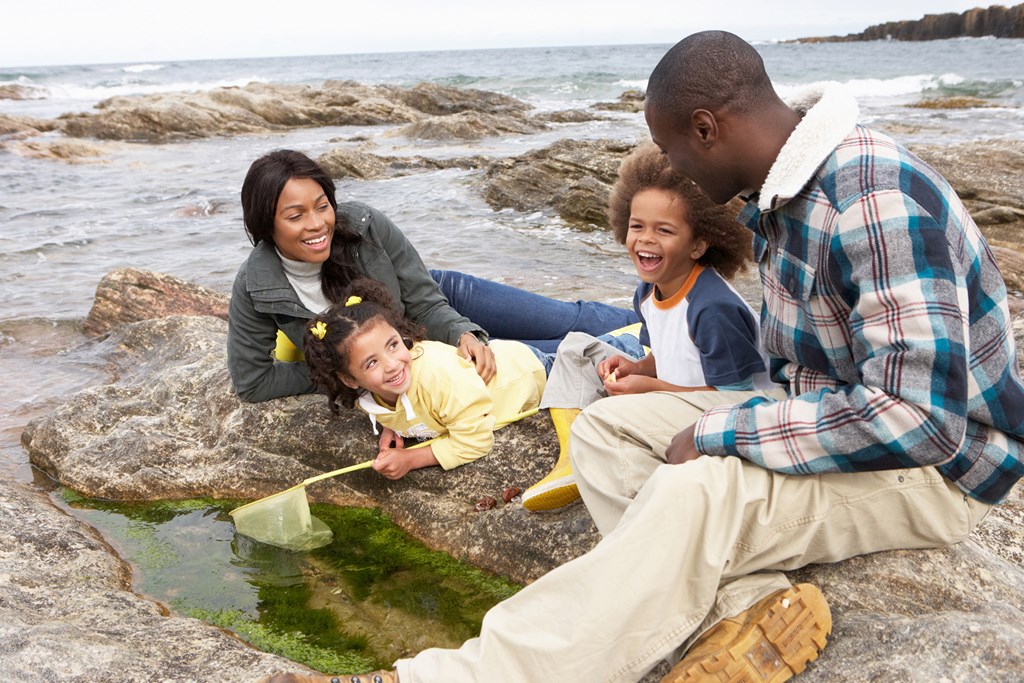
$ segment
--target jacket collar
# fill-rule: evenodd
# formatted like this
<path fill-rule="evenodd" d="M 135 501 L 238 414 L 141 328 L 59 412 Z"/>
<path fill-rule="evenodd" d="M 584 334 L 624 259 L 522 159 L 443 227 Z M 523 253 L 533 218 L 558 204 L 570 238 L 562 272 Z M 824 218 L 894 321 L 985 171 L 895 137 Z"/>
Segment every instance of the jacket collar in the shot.
<path fill-rule="evenodd" d="M 378 403 L 371 392 L 367 391 L 362 391 L 358 398 L 358 406 L 369 416 L 375 435 L 379 434 L 376 415 L 391 414 L 397 411 L 397 407 L 394 409 L 383 406 Z M 407 421 L 413 421 L 416 417 L 416 413 L 410 400 L 404 392 L 399 398 L 399 402 L 404 409 Z"/>
<path fill-rule="evenodd" d="M 842 141 L 847 137 L 856 124 L 859 117 L 859 109 L 855 99 L 838 82 L 808 87 L 796 92 L 786 103 L 800 115 L 802 119 L 786 142 L 772 166 L 760 191 L 758 199 L 758 208 L 762 211 L 769 211 L 784 204 L 797 195 L 807 184 L 821 165 Z"/>

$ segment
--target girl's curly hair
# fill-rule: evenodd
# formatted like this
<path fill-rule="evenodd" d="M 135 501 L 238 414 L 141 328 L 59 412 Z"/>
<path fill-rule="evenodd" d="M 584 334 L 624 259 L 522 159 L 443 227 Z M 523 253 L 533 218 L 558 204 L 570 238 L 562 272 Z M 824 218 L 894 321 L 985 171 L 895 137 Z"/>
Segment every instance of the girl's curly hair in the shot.
<path fill-rule="evenodd" d="M 346 386 L 342 381 L 342 376 L 353 380 L 349 372 L 349 347 L 352 337 L 380 322 L 389 324 L 399 332 L 408 347 L 425 338 L 425 329 L 401 316 L 386 286 L 378 281 L 365 277 L 354 280 L 345 288 L 341 301 L 309 321 L 304 334 L 303 351 L 313 384 L 327 392 L 329 406 L 333 414 L 340 414 L 338 403 L 347 408 L 353 408 L 361 390 Z M 361 302 L 350 305 L 344 305 L 353 296 L 361 298 Z M 322 338 L 317 335 L 323 330 Z"/>
<path fill-rule="evenodd" d="M 738 272 L 744 270 L 752 258 L 752 238 L 749 232 L 736 222 L 736 218 L 740 205 L 738 199 L 719 206 L 709 199 L 692 180 L 671 170 L 667 158 L 652 141 L 639 146 L 623 159 L 618 172 L 618 177 L 610 193 L 607 214 L 616 241 L 625 245 L 631 211 L 631 204 L 635 195 L 644 190 L 659 189 L 676 194 L 683 202 L 695 238 L 707 241 L 708 248 L 698 262 L 705 266 L 711 266 L 725 278 L 730 279 Z"/>

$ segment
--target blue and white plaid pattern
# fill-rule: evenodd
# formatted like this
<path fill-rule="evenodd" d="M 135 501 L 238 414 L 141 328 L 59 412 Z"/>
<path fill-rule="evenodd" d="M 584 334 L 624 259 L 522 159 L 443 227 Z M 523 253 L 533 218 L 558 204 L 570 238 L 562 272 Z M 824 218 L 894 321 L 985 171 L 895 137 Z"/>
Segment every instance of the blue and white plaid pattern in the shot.
<path fill-rule="evenodd" d="M 824 162 L 795 198 L 775 198 L 769 211 L 749 202 L 740 219 L 752 230 L 763 285 L 762 340 L 773 361 L 773 379 L 787 385 L 790 399 L 776 402 L 760 399 L 709 410 L 697 424 L 696 446 L 702 453 L 740 456 L 773 470 L 796 474 L 893 469 L 933 465 L 974 498 L 997 503 L 1024 474 L 1024 396 L 1006 302 L 1006 289 L 988 246 L 956 194 L 939 174 L 890 138 L 857 126 Z"/>

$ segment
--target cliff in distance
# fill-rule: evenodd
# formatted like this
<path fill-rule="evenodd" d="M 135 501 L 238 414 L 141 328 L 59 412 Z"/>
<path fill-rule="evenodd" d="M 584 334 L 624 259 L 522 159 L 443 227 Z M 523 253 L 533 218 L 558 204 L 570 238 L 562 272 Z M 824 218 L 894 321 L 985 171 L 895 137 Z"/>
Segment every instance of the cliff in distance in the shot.
<path fill-rule="evenodd" d="M 860 33 L 840 36 L 802 38 L 792 42 L 839 42 L 885 40 L 920 41 L 964 37 L 1024 38 L 1024 3 L 1010 7 L 995 5 L 985 8 L 975 8 L 961 13 L 929 14 L 918 20 L 889 22 L 872 26 Z"/>

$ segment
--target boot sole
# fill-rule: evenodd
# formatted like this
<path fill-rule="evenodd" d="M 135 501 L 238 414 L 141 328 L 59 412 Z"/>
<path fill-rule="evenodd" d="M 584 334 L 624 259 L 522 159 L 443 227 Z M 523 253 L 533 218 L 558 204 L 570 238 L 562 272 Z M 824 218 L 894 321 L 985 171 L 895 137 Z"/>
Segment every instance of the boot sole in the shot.
<path fill-rule="evenodd" d="M 824 597 L 815 586 L 802 584 L 787 590 L 753 614 L 737 639 L 726 647 L 692 662 L 683 661 L 664 678 L 661 683 L 694 683 L 712 681 L 732 683 L 780 683 L 803 671 L 809 662 L 816 660 L 820 651 L 825 647 L 832 625 L 830 611 Z"/>
<path fill-rule="evenodd" d="M 553 486 L 549 485 L 542 485 L 543 490 L 532 492 L 528 489 L 523 495 L 522 506 L 530 511 L 541 511 L 552 510 L 564 507 L 574 502 L 580 498 L 577 486 L 570 475 L 568 483 L 559 482 Z"/>

